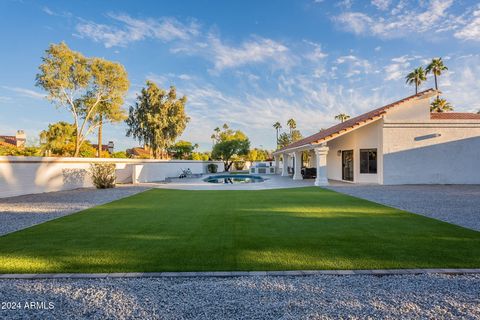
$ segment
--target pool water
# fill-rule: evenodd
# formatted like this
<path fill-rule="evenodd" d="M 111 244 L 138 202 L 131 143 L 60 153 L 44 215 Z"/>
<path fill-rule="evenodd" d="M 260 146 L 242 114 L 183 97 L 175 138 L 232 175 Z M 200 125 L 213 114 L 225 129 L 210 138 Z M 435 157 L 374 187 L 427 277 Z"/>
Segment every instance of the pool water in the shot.
<path fill-rule="evenodd" d="M 204 179 L 204 181 L 209 183 L 226 184 L 252 183 L 257 183 L 265 181 L 262 177 L 253 175 L 240 175 L 224 174 L 226 175 L 221 175 L 209 176 Z"/>

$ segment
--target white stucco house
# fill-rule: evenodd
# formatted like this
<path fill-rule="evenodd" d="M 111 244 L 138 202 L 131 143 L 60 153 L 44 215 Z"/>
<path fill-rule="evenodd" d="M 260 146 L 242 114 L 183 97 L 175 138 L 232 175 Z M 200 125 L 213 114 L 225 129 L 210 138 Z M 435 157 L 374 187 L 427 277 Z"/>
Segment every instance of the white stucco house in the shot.
<path fill-rule="evenodd" d="M 358 116 L 286 146 L 274 153 L 276 170 L 286 177 L 293 170 L 293 179 L 303 179 L 301 172 L 302 167 L 316 168 L 315 185 L 326 185 L 330 179 L 354 183 L 393 184 L 480 184 L 480 114 L 451 112 L 439 113 L 430 113 L 430 101 L 437 93 L 434 89 L 429 89 Z M 302 158 L 305 151 L 310 156 Z M 278 167 L 282 157 L 282 168 Z"/>

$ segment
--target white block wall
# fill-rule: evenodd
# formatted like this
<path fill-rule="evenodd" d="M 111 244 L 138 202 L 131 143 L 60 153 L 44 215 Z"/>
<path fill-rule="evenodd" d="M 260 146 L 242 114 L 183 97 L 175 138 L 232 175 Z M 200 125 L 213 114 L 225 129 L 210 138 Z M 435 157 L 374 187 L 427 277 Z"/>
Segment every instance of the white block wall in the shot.
<path fill-rule="evenodd" d="M 93 186 L 89 174 L 90 163 L 115 163 L 117 174 L 117 183 L 132 183 L 133 166 L 137 166 L 138 182 L 152 182 L 163 181 L 169 177 L 178 177 L 182 170 L 189 168 L 194 173 L 207 173 L 207 164 L 212 163 L 217 164 L 219 173 L 224 170 L 223 162 L 219 162 L 179 160 L 153 160 L 119 159 L 75 158 L 31 157 L 19 157 L 1 156 L 0 161 L 0 197 L 6 197 L 26 194 L 47 192 L 72 189 Z"/>

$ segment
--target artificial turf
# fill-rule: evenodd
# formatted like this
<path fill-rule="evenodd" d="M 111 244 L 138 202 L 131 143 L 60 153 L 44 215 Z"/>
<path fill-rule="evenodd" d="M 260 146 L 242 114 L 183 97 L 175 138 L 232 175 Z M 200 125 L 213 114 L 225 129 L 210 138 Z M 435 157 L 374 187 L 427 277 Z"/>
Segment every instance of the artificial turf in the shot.
<path fill-rule="evenodd" d="M 0 237 L 0 273 L 101 272 L 209 271 L 238 270 L 282 270 L 412 268 L 480 268 L 480 233 L 457 226 L 316 187 L 246 191 L 206 191 L 152 190 Z"/>

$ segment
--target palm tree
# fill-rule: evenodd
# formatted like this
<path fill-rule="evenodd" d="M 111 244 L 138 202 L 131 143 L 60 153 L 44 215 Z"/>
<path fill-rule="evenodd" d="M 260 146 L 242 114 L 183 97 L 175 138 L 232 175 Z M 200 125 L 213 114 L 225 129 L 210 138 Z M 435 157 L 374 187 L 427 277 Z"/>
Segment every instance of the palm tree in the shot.
<path fill-rule="evenodd" d="M 289 126 L 290 132 L 290 136 L 292 133 L 293 129 L 297 128 L 296 127 L 296 121 L 292 118 L 287 121 L 287 125 Z"/>
<path fill-rule="evenodd" d="M 445 112 L 452 111 L 453 109 L 453 107 L 449 102 L 442 98 L 443 99 L 441 99 L 437 97 L 431 104 L 430 109 L 431 112 Z"/>
<path fill-rule="evenodd" d="M 341 113 L 337 115 L 336 114 L 335 119 L 338 120 L 342 123 L 350 118 L 350 116 L 344 113 Z"/>
<path fill-rule="evenodd" d="M 429 65 L 425 68 L 426 74 L 432 73 L 434 75 L 435 83 L 435 88 L 438 92 L 438 89 L 437 77 L 441 75 L 443 71 L 448 70 L 448 69 L 443 63 L 442 58 L 434 58 Z M 437 94 L 437 99 L 438 97 L 438 93 Z"/>
<path fill-rule="evenodd" d="M 273 124 L 273 127 L 276 131 L 276 139 L 277 149 L 278 149 L 279 133 L 279 131 L 282 127 L 280 123 L 280 122 L 277 121 L 277 122 Z"/>
<path fill-rule="evenodd" d="M 406 76 L 406 83 L 409 84 L 414 84 L 415 86 L 415 94 L 419 93 L 418 92 L 418 88 L 422 83 L 422 82 L 426 81 L 426 77 L 425 70 L 420 66 Z"/>

